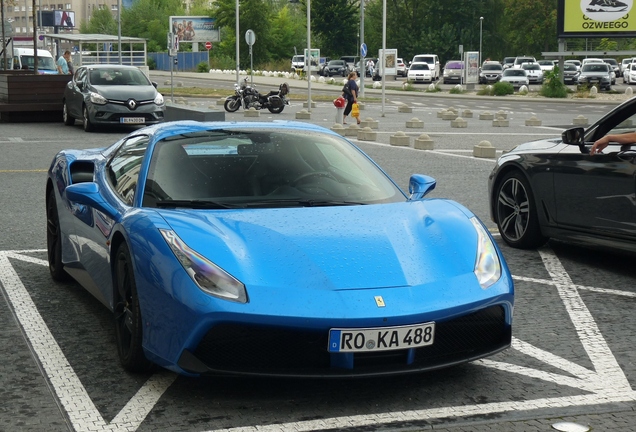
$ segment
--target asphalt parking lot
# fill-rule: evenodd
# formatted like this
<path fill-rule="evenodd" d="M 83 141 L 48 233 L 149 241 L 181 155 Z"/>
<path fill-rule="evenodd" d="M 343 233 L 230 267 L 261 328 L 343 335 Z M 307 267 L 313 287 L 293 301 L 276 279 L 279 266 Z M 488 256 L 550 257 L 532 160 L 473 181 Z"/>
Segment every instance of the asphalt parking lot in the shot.
<path fill-rule="evenodd" d="M 485 360 L 435 372 L 394 378 L 327 381 L 180 377 L 165 371 L 141 376 L 124 373 L 118 363 L 110 313 L 77 284 L 53 284 L 48 273 L 45 249 L 44 184 L 49 162 L 59 149 L 102 147 L 124 136 L 129 130 L 103 131 L 91 135 L 83 132 L 80 123 L 71 128 L 59 123 L 0 124 L 0 188 L 3 205 L 0 209 L 0 285 L 3 299 L 0 303 L 0 431 L 309 431 L 313 430 L 456 431 L 549 431 L 554 423 L 572 420 L 596 430 L 634 431 L 635 415 L 636 356 L 632 347 L 636 339 L 636 323 L 631 312 L 636 298 L 634 258 L 551 242 L 538 251 L 519 251 L 500 244 L 515 280 L 516 299 L 512 349 Z M 581 114 L 592 122 L 616 105 L 614 101 L 548 101 L 510 98 L 408 97 L 390 93 L 384 102 L 366 103 L 361 118 L 378 120 L 377 136 L 371 142 L 350 138 L 406 189 L 410 173 L 424 173 L 439 181 L 432 197 L 449 197 L 467 206 L 495 232 L 488 215 L 486 181 L 495 159 L 473 157 L 473 147 L 486 139 L 500 153 L 528 140 L 557 136 Z M 264 111 L 259 118 L 245 117 L 242 111 L 226 115 L 227 120 L 293 120 L 302 106 L 297 102 L 277 116 Z M 335 108 L 328 102 L 318 102 L 308 121 L 331 128 L 335 123 Z M 451 107 L 474 112 L 464 128 L 452 128 L 449 121 L 438 118 L 439 110 Z M 478 119 L 483 111 L 507 113 L 508 127 L 494 127 L 491 121 Z M 434 141 L 435 150 L 414 150 L 412 141 L 425 132 Z M 391 136 L 401 130 L 412 139 L 407 147 L 390 146 Z M 215 99 L 188 99 L 186 103 L 199 107 L 215 106 Z M 406 122 L 416 117 L 424 122 L 423 128 L 406 128 Z M 542 121 L 542 126 L 525 126 L 525 120 L 534 115 Z M 406 99 L 413 112 L 397 112 Z M 276 79 L 259 83 L 259 88 L 274 87 Z"/>

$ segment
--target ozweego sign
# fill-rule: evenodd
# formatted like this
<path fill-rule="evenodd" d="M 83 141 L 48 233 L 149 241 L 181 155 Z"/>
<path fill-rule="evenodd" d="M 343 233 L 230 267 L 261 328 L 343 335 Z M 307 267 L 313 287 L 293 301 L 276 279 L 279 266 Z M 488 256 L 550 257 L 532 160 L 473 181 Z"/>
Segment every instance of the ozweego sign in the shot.
<path fill-rule="evenodd" d="M 634 0 L 559 0 L 557 12 L 557 23 L 558 37 L 593 37 L 632 36 L 636 30 L 636 15 L 631 13 Z"/>

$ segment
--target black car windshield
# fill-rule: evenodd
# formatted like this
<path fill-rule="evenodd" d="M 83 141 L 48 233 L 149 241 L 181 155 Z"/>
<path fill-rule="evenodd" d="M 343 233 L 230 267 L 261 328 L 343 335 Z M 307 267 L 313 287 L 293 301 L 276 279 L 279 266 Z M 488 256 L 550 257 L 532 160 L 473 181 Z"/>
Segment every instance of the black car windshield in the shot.
<path fill-rule="evenodd" d="M 500 71 L 502 70 L 502 66 L 497 64 L 486 64 L 482 66 L 482 70 L 496 71 Z"/>
<path fill-rule="evenodd" d="M 537 64 L 525 64 L 521 66 L 524 68 L 522 69 L 529 70 L 541 70 L 540 66 Z"/>
<path fill-rule="evenodd" d="M 357 149 L 343 138 L 322 133 L 278 128 L 237 128 L 219 130 L 201 131 L 176 135 L 157 142 L 153 152 L 144 189 L 143 206 L 170 208 L 242 208 L 371 204 L 404 201 L 406 197 L 382 171 Z"/>
<path fill-rule="evenodd" d="M 410 70 L 428 70 L 430 69 L 427 63 L 413 63 L 410 68 Z"/>
<path fill-rule="evenodd" d="M 101 68 L 98 67 L 90 69 L 89 76 L 90 83 L 94 85 L 110 86 L 115 85 L 140 86 L 147 86 L 151 84 L 147 77 L 137 68 Z"/>
<path fill-rule="evenodd" d="M 526 76 L 526 74 L 525 70 L 521 69 L 506 69 L 503 73 L 504 76 Z"/>
<path fill-rule="evenodd" d="M 344 67 L 346 65 L 345 61 L 341 60 L 333 60 L 328 63 L 329 66 L 340 66 Z"/>
<path fill-rule="evenodd" d="M 592 64 L 587 64 L 582 66 L 582 72 L 608 72 L 608 67 L 606 64 L 602 63 L 590 63 Z"/>

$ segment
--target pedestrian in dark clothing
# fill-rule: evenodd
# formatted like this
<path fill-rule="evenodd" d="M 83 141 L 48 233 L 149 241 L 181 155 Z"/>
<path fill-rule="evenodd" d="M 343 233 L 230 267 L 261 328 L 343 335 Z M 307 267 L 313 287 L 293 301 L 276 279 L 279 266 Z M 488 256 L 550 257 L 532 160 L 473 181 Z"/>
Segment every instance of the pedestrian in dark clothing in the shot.
<path fill-rule="evenodd" d="M 347 100 L 347 104 L 344 111 L 343 124 L 346 124 L 346 118 L 351 112 L 353 104 L 357 102 L 358 86 L 356 82 L 357 72 L 353 71 L 348 74 L 348 80 L 345 86 L 348 86 L 349 92 L 343 92 L 343 97 Z M 357 123 L 360 124 L 360 120 L 361 119 L 357 118 Z"/>

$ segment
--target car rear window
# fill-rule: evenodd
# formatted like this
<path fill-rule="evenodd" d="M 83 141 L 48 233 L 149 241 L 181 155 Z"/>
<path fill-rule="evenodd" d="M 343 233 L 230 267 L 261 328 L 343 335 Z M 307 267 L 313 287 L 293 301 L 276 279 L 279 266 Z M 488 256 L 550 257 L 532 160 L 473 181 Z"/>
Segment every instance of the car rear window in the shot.
<path fill-rule="evenodd" d="M 445 68 L 448 69 L 462 69 L 463 67 L 463 63 L 461 62 L 450 62 L 446 64 Z"/>

